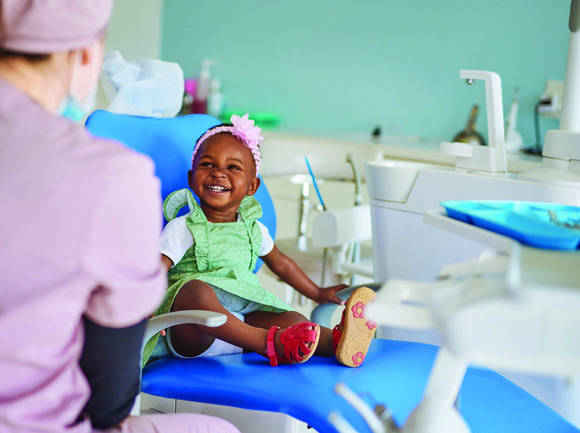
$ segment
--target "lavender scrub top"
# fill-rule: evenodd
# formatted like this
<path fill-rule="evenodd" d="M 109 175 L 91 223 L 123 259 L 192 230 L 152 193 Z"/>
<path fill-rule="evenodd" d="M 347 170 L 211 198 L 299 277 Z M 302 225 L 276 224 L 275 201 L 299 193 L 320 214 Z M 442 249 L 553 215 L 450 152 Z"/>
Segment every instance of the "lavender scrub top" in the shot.
<path fill-rule="evenodd" d="M 0 432 L 92 432 L 89 420 L 76 421 L 88 398 L 90 390 L 78 363 L 82 351 L 84 335 L 81 318 L 84 314 L 99 325 L 112 328 L 130 326 L 147 317 L 160 302 L 166 286 L 159 255 L 161 224 L 160 184 L 154 175 L 152 161 L 116 143 L 92 138 L 82 127 L 48 112 L 15 87 L 0 79 Z"/>

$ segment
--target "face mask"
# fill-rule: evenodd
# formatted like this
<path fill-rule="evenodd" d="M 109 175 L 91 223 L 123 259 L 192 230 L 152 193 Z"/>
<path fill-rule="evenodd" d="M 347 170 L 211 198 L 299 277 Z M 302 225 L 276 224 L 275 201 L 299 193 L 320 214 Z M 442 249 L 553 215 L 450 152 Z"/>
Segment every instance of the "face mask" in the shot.
<path fill-rule="evenodd" d="M 57 113 L 61 116 L 69 119 L 76 123 L 83 121 L 93 110 L 96 105 L 98 82 L 95 85 L 84 100 L 80 101 L 74 96 L 70 90 L 73 86 L 73 83 L 75 79 L 76 67 L 77 64 L 75 60 L 75 67 L 73 70 L 73 76 L 69 90 L 67 97 L 61 102 Z"/>
<path fill-rule="evenodd" d="M 62 101 L 58 110 L 59 115 L 69 119 L 76 123 L 80 122 L 88 116 L 93 110 L 96 104 L 97 90 L 98 85 L 94 87 L 84 101 L 80 102 L 71 94 L 69 93 L 66 98 Z"/>

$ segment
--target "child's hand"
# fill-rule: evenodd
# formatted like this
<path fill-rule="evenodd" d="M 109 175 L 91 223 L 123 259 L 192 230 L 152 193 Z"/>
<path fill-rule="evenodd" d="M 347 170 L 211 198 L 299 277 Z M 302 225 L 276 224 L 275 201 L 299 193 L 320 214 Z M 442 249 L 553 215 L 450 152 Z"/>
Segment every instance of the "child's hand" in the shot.
<path fill-rule="evenodd" d="M 345 301 L 341 300 L 336 294 L 336 292 L 344 289 L 350 286 L 344 284 L 333 286 L 325 288 L 320 288 L 319 291 L 318 298 L 314 300 L 319 303 L 334 303 L 340 305 L 344 305 Z"/>
<path fill-rule="evenodd" d="M 162 330 L 158 333 L 162 336 L 166 336 L 166 331 L 164 330 Z M 150 319 L 156 316 L 153 314 L 152 313 L 149 317 Z"/>

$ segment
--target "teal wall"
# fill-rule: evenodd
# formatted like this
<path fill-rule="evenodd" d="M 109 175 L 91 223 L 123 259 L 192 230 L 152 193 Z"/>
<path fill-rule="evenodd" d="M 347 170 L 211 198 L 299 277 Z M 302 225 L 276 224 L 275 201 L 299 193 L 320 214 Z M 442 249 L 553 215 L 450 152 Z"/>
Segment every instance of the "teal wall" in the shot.
<path fill-rule="evenodd" d="M 242 111 L 268 111 L 280 114 L 280 129 L 302 132 L 329 134 L 368 133 L 376 123 L 384 126 L 386 133 L 419 134 L 424 137 L 449 139 L 464 126 L 472 103 L 479 103 L 481 108 L 477 128 L 487 137 L 484 82 L 469 87 L 457 77 L 459 69 L 482 69 L 495 71 L 501 75 L 505 117 L 508 113 L 514 86 L 520 88 L 520 108 L 517 126 L 527 144 L 534 143 L 533 108 L 549 79 L 564 80 L 569 33 L 567 28 L 570 0 L 298 0 L 288 1 L 264 0 L 166 0 L 164 4 L 161 59 L 180 63 L 186 76 L 197 76 L 203 57 L 220 61 L 214 73 L 221 78 L 228 107 Z M 557 120 L 541 119 L 542 140 L 546 129 L 558 128 Z"/>

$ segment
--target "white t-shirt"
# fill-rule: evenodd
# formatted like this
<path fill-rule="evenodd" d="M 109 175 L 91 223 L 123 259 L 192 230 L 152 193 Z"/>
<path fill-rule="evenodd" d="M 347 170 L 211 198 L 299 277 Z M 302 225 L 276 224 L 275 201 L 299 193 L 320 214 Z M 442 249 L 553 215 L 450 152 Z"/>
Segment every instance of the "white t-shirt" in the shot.
<path fill-rule="evenodd" d="M 172 220 L 167 224 L 162 233 L 160 252 L 164 255 L 171 259 L 174 265 L 178 263 L 183 257 L 188 249 L 194 245 L 194 239 L 186 223 L 186 218 L 191 214 L 188 214 Z M 258 254 L 261 258 L 271 252 L 274 246 L 274 241 L 270 235 L 266 226 L 259 221 L 257 222 L 262 234 L 262 242 L 260 250 Z M 241 221 L 241 217 L 238 214 L 238 221 Z"/>

